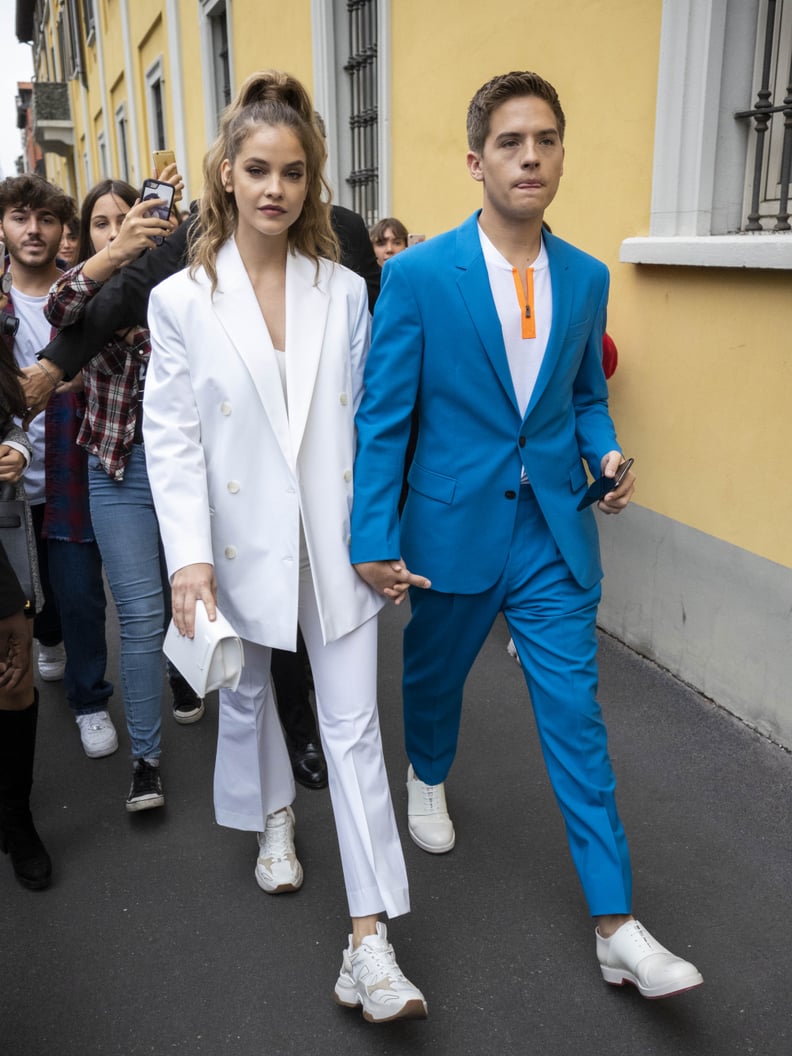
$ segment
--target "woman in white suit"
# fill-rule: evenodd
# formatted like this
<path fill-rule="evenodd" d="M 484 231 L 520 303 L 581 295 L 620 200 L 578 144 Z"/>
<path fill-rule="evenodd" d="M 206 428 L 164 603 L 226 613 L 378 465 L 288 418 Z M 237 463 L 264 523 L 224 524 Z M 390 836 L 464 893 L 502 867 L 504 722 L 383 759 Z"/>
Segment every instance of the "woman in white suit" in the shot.
<path fill-rule="evenodd" d="M 181 633 L 193 634 L 195 599 L 202 599 L 212 619 L 216 603 L 244 640 L 245 668 L 237 691 L 222 691 L 215 782 L 215 811 L 218 823 L 258 833 L 257 883 L 270 894 L 298 890 L 304 876 L 294 848 L 294 781 L 268 677 L 271 648 L 295 650 L 298 622 L 309 652 L 352 925 L 334 995 L 341 1004 L 361 1007 L 370 1022 L 427 1014 L 423 995 L 400 972 L 379 913 L 395 916 L 409 911 L 407 878 L 384 766 L 376 703 L 376 615 L 383 601 L 354 573 L 349 561 L 355 409 L 360 396 L 370 331 L 366 287 L 360 277 L 332 262 L 338 250 L 323 197 L 325 150 L 306 91 L 289 75 L 272 72 L 249 77 L 223 118 L 219 137 L 205 159 L 200 234 L 191 245 L 191 265 L 153 290 L 149 311 L 153 351 L 145 395 L 144 432 L 148 467 L 172 584 L 174 622 Z"/>

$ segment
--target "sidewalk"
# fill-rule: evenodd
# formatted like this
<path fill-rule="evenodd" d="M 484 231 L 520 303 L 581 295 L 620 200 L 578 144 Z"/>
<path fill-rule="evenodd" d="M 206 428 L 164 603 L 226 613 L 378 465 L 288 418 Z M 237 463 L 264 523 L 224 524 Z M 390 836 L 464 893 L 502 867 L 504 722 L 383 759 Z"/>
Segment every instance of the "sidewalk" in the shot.
<path fill-rule="evenodd" d="M 400 628 L 407 614 L 390 606 L 381 619 L 380 707 L 391 785 L 407 858 L 414 912 L 389 925 L 402 969 L 426 992 L 430 1019 L 374 1027 L 331 1000 L 348 921 L 328 794 L 298 790 L 298 846 L 307 878 L 300 894 L 268 897 L 254 884 L 255 838 L 214 824 L 211 799 L 216 703 L 196 726 L 179 727 L 165 714 L 163 768 L 167 808 L 129 816 L 124 809 L 129 767 L 119 691 L 112 705 L 122 744 L 115 757 L 87 760 L 59 683 L 43 685 L 33 815 L 54 860 L 55 883 L 49 891 L 34 894 L 17 885 L 5 856 L 0 856 L 0 1053 L 4 1056 L 387 1056 L 787 1056 L 792 1050 L 791 1000 L 792 956 L 792 758 L 612 639 L 601 639 L 601 698 L 608 723 L 621 811 L 633 857 L 637 916 L 670 948 L 695 962 L 705 977 L 704 988 L 666 1001 L 647 1002 L 632 989 L 606 987 L 595 964 L 593 931 L 568 854 L 561 821 L 541 761 L 520 670 L 505 652 L 507 628 L 496 624 L 468 683 L 459 755 L 447 788 L 458 847 L 446 857 L 423 854 L 406 836 L 400 692 Z"/>

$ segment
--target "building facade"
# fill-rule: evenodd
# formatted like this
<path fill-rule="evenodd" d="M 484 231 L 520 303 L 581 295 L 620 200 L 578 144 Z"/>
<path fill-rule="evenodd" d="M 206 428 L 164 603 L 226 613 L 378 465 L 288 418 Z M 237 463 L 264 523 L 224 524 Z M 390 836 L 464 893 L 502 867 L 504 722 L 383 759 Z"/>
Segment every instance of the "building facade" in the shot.
<path fill-rule="evenodd" d="M 49 176 L 79 198 L 102 175 L 121 175 L 138 185 L 151 171 L 151 152 L 163 146 L 175 149 L 191 197 L 201 193 L 201 162 L 221 110 L 247 73 L 271 66 L 290 70 L 310 87 L 328 128 L 329 172 L 337 199 L 372 220 L 392 214 L 429 238 L 475 210 L 479 195 L 465 168 L 465 109 L 475 89 L 497 71 L 535 68 L 558 87 L 567 115 L 565 176 L 548 218 L 554 230 L 608 263 L 612 278 L 609 329 L 620 349 L 620 367 L 611 381 L 612 407 L 625 451 L 636 459 L 636 503 L 623 517 L 600 520 L 606 575 L 601 620 L 605 629 L 690 683 L 763 733 L 792 747 L 792 494 L 787 457 L 792 447 L 792 326 L 792 234 L 787 216 L 792 133 L 792 0 L 568 0 L 562 5 L 513 0 L 491 5 L 405 0 L 165 0 L 39 0 L 18 5 L 18 26 L 28 18 L 35 53 L 34 120 Z"/>

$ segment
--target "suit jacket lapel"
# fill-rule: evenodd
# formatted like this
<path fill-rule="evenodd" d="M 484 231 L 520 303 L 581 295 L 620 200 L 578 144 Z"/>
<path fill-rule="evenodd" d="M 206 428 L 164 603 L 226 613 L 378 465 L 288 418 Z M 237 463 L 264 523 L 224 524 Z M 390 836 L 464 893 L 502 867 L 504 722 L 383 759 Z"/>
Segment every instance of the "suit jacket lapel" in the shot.
<path fill-rule="evenodd" d="M 457 229 L 457 284 L 478 335 L 501 383 L 516 409 L 518 405 L 504 344 L 501 326 L 491 291 L 488 274 L 481 247 L 478 231 L 478 212 Z"/>
<path fill-rule="evenodd" d="M 568 266 L 559 250 L 557 241 L 552 234 L 544 231 L 543 236 L 548 257 L 552 293 L 553 313 L 551 329 L 546 349 L 526 413 L 526 419 L 541 396 L 558 363 L 568 333 L 572 301 L 572 287 L 569 279 Z"/>
<path fill-rule="evenodd" d="M 219 251 L 217 261 L 218 286 L 212 301 L 213 310 L 237 353 L 246 366 L 279 445 L 288 464 L 294 466 L 288 419 L 279 370 L 272 343 L 252 286 L 234 240 L 230 239 Z"/>
<path fill-rule="evenodd" d="M 291 447 L 296 461 L 302 443 L 320 361 L 330 301 L 328 290 L 333 268 L 326 262 L 320 261 L 318 273 L 315 263 L 302 255 L 290 253 L 287 260 L 286 287 L 286 368 L 289 405 L 288 412 Z"/>

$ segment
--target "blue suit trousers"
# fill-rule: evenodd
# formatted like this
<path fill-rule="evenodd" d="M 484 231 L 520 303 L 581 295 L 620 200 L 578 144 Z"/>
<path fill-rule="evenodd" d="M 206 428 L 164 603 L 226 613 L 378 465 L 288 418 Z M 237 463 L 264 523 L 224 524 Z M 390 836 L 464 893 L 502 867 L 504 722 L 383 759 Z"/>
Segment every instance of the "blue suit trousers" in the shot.
<path fill-rule="evenodd" d="M 531 698 L 540 742 L 550 781 L 564 818 L 571 852 L 592 916 L 631 912 L 631 870 L 626 840 L 615 802 L 615 780 L 608 753 L 606 731 L 597 699 L 596 618 L 601 586 L 583 590 L 571 575 L 558 550 L 530 486 L 523 483 L 509 555 L 499 580 L 486 592 L 467 595 L 412 589 L 412 616 L 405 630 L 403 691 L 406 749 L 417 775 L 429 785 L 445 781 L 456 752 L 465 679 L 499 612 L 503 612 L 518 652 Z"/>

